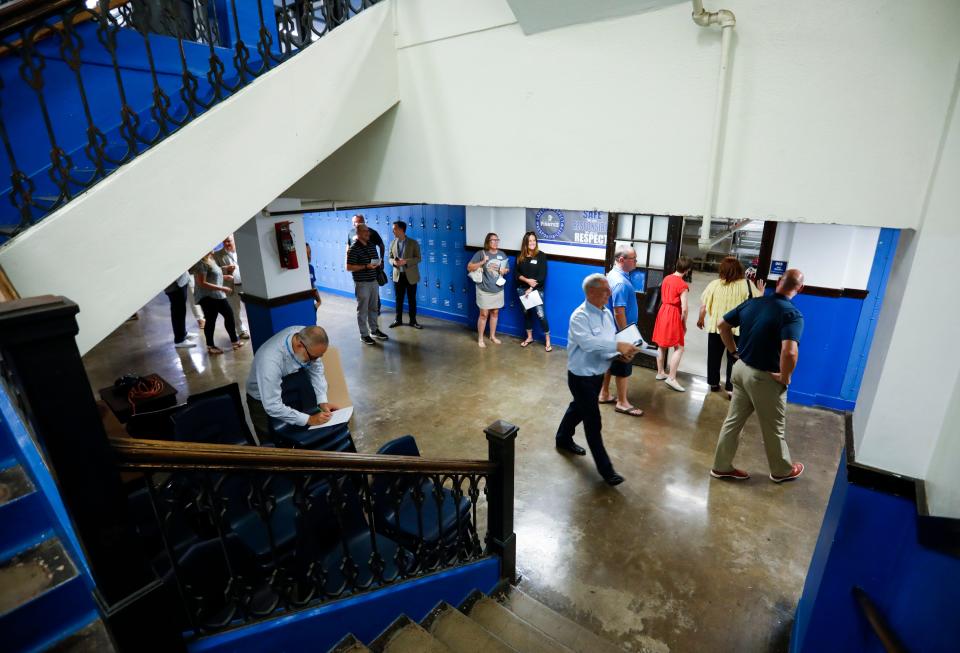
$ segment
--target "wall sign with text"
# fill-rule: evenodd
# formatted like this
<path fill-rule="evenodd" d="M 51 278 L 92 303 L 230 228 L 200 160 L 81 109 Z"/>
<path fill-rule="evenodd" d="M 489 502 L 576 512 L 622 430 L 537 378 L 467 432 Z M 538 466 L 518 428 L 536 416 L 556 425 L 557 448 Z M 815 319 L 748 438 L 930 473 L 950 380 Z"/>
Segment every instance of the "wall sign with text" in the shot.
<path fill-rule="evenodd" d="M 542 208 L 538 209 L 527 208 L 526 213 L 526 229 L 535 233 L 540 242 L 600 248 L 606 248 L 607 238 L 608 213 L 600 211 L 578 211 Z"/>

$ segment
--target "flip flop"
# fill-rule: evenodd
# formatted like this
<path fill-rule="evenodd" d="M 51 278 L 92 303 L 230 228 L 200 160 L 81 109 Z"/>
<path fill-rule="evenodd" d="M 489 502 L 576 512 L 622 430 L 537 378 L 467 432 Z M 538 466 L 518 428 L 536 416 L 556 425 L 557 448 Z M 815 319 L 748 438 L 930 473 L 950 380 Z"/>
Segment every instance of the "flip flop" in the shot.
<path fill-rule="evenodd" d="M 234 351 L 238 350 L 243 347 L 245 343 L 243 341 L 239 341 L 235 343 L 232 343 L 232 347 Z"/>
<path fill-rule="evenodd" d="M 616 403 L 617 399 L 615 398 L 611 398 L 607 400 L 599 400 L 598 398 L 598 404 L 612 404 Z"/>
<path fill-rule="evenodd" d="M 545 352 L 550 352 L 553 350 L 552 346 L 545 346 Z"/>
<path fill-rule="evenodd" d="M 208 354 L 213 355 L 221 355 L 224 353 L 223 350 L 218 347 L 209 347 L 208 345 L 207 350 Z"/>
<path fill-rule="evenodd" d="M 526 340 L 520 343 L 521 348 L 522 347 L 525 348 L 533 342 L 533 340 Z"/>
<path fill-rule="evenodd" d="M 629 409 L 624 409 L 619 407 L 615 407 L 615 412 L 625 414 L 631 416 L 640 417 L 644 415 L 643 410 L 636 407 L 633 407 Z"/>

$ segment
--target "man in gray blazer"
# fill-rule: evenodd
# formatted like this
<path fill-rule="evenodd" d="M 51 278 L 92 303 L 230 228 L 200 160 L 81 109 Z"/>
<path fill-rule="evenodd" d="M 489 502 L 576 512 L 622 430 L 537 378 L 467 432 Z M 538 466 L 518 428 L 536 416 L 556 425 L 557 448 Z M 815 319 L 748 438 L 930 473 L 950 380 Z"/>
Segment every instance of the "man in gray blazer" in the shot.
<path fill-rule="evenodd" d="M 420 278 L 418 266 L 421 259 L 420 247 L 417 241 L 406 236 L 407 224 L 403 221 L 395 221 L 392 228 L 395 238 L 391 243 L 389 250 L 389 262 L 393 268 L 392 276 L 394 284 L 396 300 L 396 319 L 389 327 L 394 328 L 403 324 L 402 318 L 404 297 L 406 295 L 409 308 L 410 325 L 418 330 L 423 327 L 417 322 L 416 311 L 416 298 L 417 288 Z"/>

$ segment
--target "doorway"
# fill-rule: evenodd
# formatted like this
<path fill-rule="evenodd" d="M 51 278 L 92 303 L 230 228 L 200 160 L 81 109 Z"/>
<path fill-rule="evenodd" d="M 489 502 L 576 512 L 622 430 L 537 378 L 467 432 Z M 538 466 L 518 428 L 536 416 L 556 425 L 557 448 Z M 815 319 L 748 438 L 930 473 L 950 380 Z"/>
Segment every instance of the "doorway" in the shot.
<path fill-rule="evenodd" d="M 702 219 L 698 217 L 685 217 L 683 223 L 679 254 L 686 256 L 693 261 L 692 279 L 690 283 L 688 327 L 686 338 L 686 349 L 678 371 L 698 376 L 707 377 L 707 332 L 697 328 L 696 323 L 701 304 L 700 298 L 707 285 L 716 278 L 720 262 L 727 256 L 735 256 L 749 273 L 760 268 L 765 222 L 761 220 L 735 220 L 715 218 L 711 220 L 711 238 L 714 242 L 709 250 L 701 252 L 698 243 Z"/>

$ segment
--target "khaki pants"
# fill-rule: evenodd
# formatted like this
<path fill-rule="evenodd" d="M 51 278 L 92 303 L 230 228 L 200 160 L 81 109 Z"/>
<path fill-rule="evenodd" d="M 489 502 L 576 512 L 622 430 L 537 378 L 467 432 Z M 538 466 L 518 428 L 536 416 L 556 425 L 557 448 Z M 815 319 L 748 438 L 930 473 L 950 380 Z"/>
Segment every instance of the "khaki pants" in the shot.
<path fill-rule="evenodd" d="M 742 429 L 750 415 L 756 411 L 762 434 L 764 446 L 771 474 L 775 476 L 785 476 L 792 472 L 792 463 L 788 447 L 784 437 L 786 397 L 786 387 L 772 378 L 768 372 L 753 368 L 739 360 L 733 370 L 733 395 L 727 416 L 721 430 L 712 469 L 722 472 L 733 470 L 733 460 L 737 450 Z"/>

